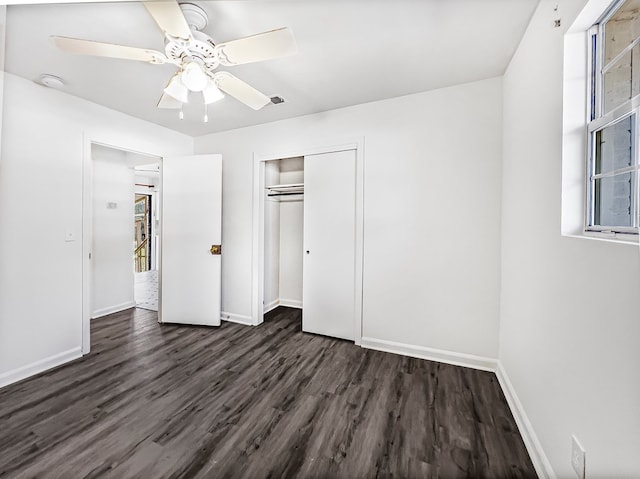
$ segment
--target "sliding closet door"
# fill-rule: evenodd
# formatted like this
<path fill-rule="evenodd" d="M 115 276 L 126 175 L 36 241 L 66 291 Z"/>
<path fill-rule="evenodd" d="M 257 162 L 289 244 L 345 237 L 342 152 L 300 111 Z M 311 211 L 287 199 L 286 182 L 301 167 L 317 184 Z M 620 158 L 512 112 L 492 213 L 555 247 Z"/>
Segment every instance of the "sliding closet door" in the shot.
<path fill-rule="evenodd" d="M 308 156 L 304 157 L 304 251 L 303 274 L 303 331 L 352 340 L 354 339 L 355 293 L 355 246 L 356 150 L 349 150 Z"/>

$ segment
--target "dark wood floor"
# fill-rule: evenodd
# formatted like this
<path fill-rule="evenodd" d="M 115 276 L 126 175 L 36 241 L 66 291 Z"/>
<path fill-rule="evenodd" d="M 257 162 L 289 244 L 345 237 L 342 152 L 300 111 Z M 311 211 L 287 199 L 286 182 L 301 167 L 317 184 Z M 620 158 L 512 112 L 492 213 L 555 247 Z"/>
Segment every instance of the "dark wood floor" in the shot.
<path fill-rule="evenodd" d="M 154 311 L 130 310 L 92 322 L 92 353 L 81 360 L 0 390 L 0 477 L 79 478 L 83 477 L 314 478 L 478 478 L 535 477 L 535 473 L 494 374 L 358 348 L 350 342 L 301 333 L 299 311 L 279 307 L 258 328 L 225 323 L 219 328 L 158 325 Z"/>

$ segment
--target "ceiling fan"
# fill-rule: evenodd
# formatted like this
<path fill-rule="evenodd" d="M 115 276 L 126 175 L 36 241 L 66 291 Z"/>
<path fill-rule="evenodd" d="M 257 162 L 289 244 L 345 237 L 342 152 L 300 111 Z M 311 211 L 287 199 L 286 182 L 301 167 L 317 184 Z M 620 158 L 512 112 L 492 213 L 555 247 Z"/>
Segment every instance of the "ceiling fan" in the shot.
<path fill-rule="evenodd" d="M 165 36 L 165 53 L 153 50 L 58 36 L 50 36 L 57 47 L 64 51 L 81 54 L 142 61 L 157 64 L 170 63 L 180 68 L 170 79 L 158 103 L 158 108 L 179 109 L 182 120 L 182 105 L 187 102 L 191 92 L 202 92 L 205 106 L 223 98 L 226 93 L 257 111 L 271 102 L 270 98 L 226 71 L 214 71 L 220 66 L 230 66 L 257 62 L 295 54 L 297 47 L 292 31 L 286 27 L 223 43 L 215 44 L 211 38 L 201 31 L 208 23 L 206 11 L 194 4 L 178 4 L 176 0 L 149 0 L 142 2 Z M 209 120 L 205 111 L 205 121 Z"/>

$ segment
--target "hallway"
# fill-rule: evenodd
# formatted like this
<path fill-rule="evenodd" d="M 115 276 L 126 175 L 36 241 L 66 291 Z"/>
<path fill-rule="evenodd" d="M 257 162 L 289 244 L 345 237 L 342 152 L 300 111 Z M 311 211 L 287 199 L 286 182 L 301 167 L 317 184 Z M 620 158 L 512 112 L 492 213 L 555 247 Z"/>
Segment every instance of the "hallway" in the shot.
<path fill-rule="evenodd" d="M 135 273 L 134 298 L 135 296 L 136 307 L 157 312 L 158 310 L 158 271 L 156 270 L 144 271 L 146 272 Z"/>

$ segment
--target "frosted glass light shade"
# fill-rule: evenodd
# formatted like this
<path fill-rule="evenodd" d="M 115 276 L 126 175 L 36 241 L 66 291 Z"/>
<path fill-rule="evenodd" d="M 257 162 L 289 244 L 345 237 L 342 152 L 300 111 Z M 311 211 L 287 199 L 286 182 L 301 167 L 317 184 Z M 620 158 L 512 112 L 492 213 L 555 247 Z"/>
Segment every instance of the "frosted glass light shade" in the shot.
<path fill-rule="evenodd" d="M 183 84 L 179 75 L 175 75 L 171 80 L 167 86 L 164 90 L 165 93 L 170 96 L 183 103 L 187 103 L 188 99 L 189 89 Z"/>
<path fill-rule="evenodd" d="M 216 102 L 224 98 L 224 94 L 219 90 L 213 81 L 209 79 L 206 87 L 203 91 L 204 103 L 208 105 L 209 104 Z"/>
<path fill-rule="evenodd" d="M 208 77 L 201 67 L 196 62 L 191 62 L 185 66 L 180 76 L 183 84 L 191 91 L 202 91 L 207 87 Z"/>

